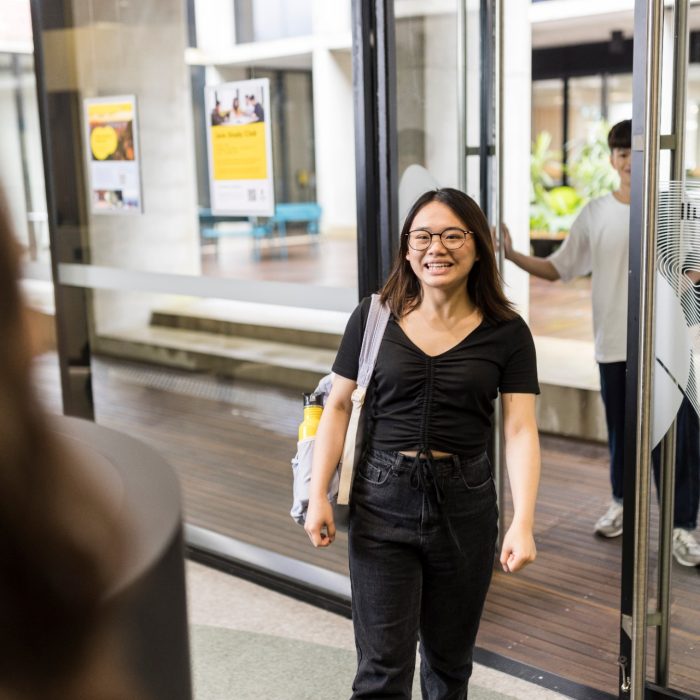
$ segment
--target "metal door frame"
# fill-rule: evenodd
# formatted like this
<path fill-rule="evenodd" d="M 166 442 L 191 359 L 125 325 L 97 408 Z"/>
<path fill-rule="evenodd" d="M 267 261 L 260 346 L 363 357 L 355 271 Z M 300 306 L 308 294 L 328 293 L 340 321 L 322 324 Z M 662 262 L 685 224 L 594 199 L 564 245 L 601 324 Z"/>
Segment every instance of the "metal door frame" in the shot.
<path fill-rule="evenodd" d="M 375 292 L 387 278 L 398 248 L 398 158 L 394 0 L 352 0 L 354 111 L 355 115 L 358 271 L 358 290 L 360 298 Z"/>
<path fill-rule="evenodd" d="M 622 557 L 619 698 L 691 698 L 668 688 L 669 654 L 669 615 L 675 450 L 675 422 L 663 440 L 660 494 L 659 571 L 656 609 L 649 610 L 649 582 L 648 577 L 652 403 L 654 352 L 654 303 L 656 264 L 656 239 L 659 180 L 659 154 L 662 149 L 671 151 L 671 180 L 684 180 L 683 149 L 684 145 L 688 48 L 688 0 L 674 0 L 673 96 L 671 133 L 662 135 L 660 129 L 662 43 L 664 0 L 636 0 L 634 22 L 633 102 L 628 314 L 624 490 L 625 498 Z M 647 681 L 647 631 L 649 627 L 657 627 L 654 684 Z"/>
<path fill-rule="evenodd" d="M 479 157 L 479 179 L 480 205 L 488 220 L 494 224 L 499 243 L 497 257 L 499 273 L 503 276 L 505 263 L 501 226 L 503 219 L 503 188 L 504 126 L 503 122 L 504 80 L 504 0 L 480 0 L 479 9 L 480 43 L 480 77 L 479 144 L 475 146 L 465 145 L 460 165 L 460 187 L 464 192 L 468 189 L 466 160 L 471 157 Z M 467 26 L 465 0 L 459 0 L 458 43 L 460 106 L 460 146 L 465 143 L 467 128 L 467 81 L 466 38 Z M 494 403 L 493 433 L 489 453 L 492 463 L 499 504 L 503 504 L 505 497 L 505 469 L 501 403 L 497 398 Z M 498 542 L 499 548 L 506 529 L 505 508 L 499 507 Z"/>

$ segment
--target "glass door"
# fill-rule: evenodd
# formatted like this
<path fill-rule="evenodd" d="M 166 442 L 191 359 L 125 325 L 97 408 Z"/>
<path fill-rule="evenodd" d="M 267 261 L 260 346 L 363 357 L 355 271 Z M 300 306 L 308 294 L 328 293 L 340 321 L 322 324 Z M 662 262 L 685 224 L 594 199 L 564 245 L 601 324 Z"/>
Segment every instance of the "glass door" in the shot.
<path fill-rule="evenodd" d="M 699 317 L 700 231 L 695 213 L 700 192 L 693 174 L 694 124 L 692 73 L 688 71 L 689 3 L 682 0 L 665 9 L 661 2 L 635 4 L 634 107 L 632 153 L 632 199 L 630 229 L 630 264 L 625 485 L 620 644 L 619 698 L 691 698 L 700 696 L 700 619 L 695 613 L 699 605 L 697 567 L 700 563 L 697 522 L 700 473 L 700 446 L 697 374 Z"/>

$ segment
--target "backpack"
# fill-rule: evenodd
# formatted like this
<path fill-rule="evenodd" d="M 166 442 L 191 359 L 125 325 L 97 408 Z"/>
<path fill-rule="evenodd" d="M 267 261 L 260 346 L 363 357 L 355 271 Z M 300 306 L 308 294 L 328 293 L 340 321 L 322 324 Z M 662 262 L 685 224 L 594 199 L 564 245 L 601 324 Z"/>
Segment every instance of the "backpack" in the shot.
<path fill-rule="evenodd" d="M 378 352 L 390 313 L 389 308 L 381 304 L 379 295 L 373 294 L 363 338 L 359 360 L 357 386 L 352 396 L 353 407 L 345 439 L 342 458 L 330 482 L 327 495 L 334 508 L 334 520 L 337 529 L 346 529 L 349 516 L 349 502 L 354 472 L 363 452 L 364 423 L 362 412 L 366 391 L 372 376 Z M 293 503 L 290 513 L 291 517 L 300 525 L 304 524 L 308 506 L 315 436 L 297 442 L 297 452 L 291 461 L 293 474 Z M 324 405 L 332 387 L 333 375 L 328 374 L 322 378 L 314 392 L 318 396 L 322 396 Z"/>

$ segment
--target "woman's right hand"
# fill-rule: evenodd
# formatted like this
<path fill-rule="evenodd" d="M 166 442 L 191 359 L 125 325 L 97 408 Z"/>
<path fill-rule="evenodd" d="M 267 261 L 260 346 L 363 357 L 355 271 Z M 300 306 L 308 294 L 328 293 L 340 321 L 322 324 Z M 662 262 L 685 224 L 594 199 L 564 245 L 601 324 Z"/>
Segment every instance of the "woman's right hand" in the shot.
<path fill-rule="evenodd" d="M 336 534 L 332 506 L 326 497 L 322 496 L 317 498 L 311 498 L 309 502 L 304 528 L 310 539 L 314 547 L 327 547 L 334 541 Z"/>

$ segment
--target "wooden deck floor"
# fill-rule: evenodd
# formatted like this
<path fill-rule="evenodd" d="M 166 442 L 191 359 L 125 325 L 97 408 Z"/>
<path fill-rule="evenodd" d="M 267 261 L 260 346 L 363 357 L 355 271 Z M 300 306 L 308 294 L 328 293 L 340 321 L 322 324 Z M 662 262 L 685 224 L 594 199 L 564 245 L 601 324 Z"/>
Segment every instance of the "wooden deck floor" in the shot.
<path fill-rule="evenodd" d="M 310 547 L 303 531 L 289 518 L 291 476 L 289 465 L 300 408 L 298 395 L 289 392 L 227 382 L 132 364 L 97 360 L 94 365 L 94 385 L 98 422 L 145 440 L 169 459 L 181 476 L 188 522 L 342 573 L 347 573 L 344 537 L 329 551 L 319 552 Z M 616 694 L 620 550 L 620 540 L 600 540 L 592 535 L 592 525 L 609 500 L 606 452 L 603 446 L 543 436 L 543 475 L 537 517 L 538 561 L 521 574 L 512 576 L 496 571 L 478 640 L 481 647 L 583 684 Z M 700 694 L 700 570 L 673 566 L 672 686 L 685 691 Z M 55 357 L 46 356 L 37 362 L 37 380 L 44 400 L 51 410 L 60 411 L 59 387 Z M 656 562 L 652 556 L 652 581 Z"/>

